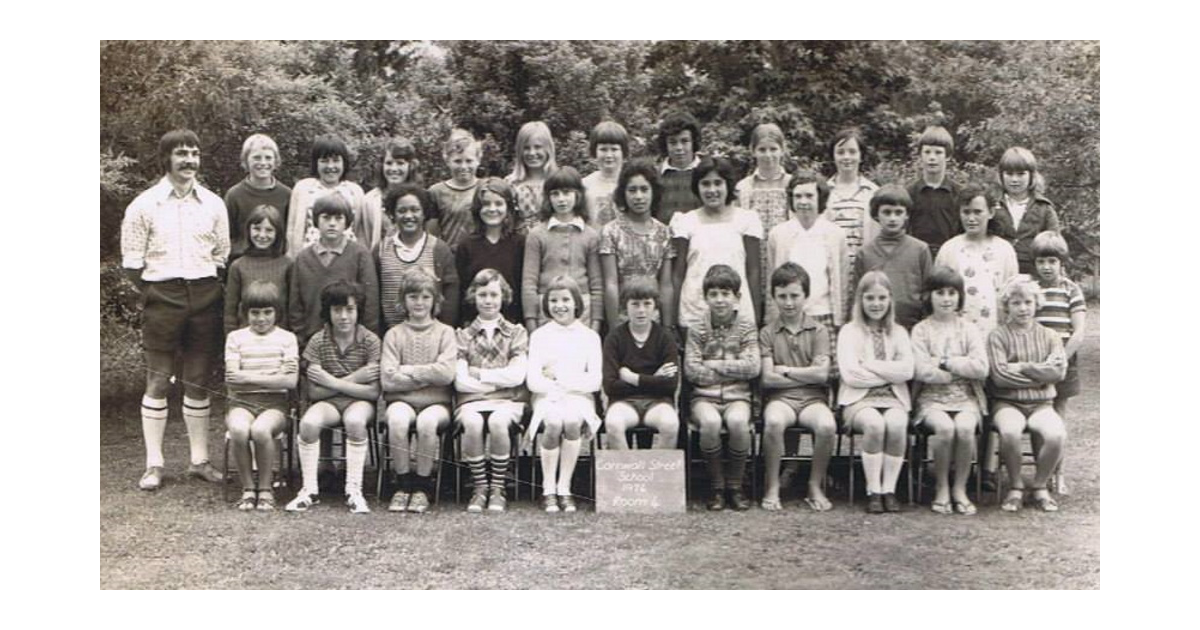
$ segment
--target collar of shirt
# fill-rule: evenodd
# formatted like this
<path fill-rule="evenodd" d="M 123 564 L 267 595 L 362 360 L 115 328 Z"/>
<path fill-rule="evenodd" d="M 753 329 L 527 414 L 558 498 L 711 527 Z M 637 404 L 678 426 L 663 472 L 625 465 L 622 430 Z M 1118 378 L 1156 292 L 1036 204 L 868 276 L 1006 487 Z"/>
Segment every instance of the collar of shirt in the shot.
<path fill-rule="evenodd" d="M 856 197 L 860 192 L 867 191 L 872 191 L 878 189 L 872 182 L 860 174 L 859 175 L 855 183 L 856 189 L 851 198 Z M 836 183 L 837 175 L 831 177 L 826 181 L 826 185 L 830 188 L 830 195 L 832 196 L 833 191 L 836 187 L 837 181 Z"/>
<path fill-rule="evenodd" d="M 547 229 L 552 230 L 556 227 L 560 226 L 575 227 L 581 232 L 584 230 L 585 224 L 582 218 L 575 216 L 571 220 L 566 222 L 560 221 L 557 217 L 551 216 L 547 223 Z"/>
<path fill-rule="evenodd" d="M 925 189 L 934 189 L 932 190 L 942 189 L 952 193 L 956 192 L 956 187 L 948 173 L 943 176 L 942 182 L 937 186 L 932 186 L 925 180 L 923 176 L 919 176 L 917 182 L 918 186 L 918 190 Z"/>
<path fill-rule="evenodd" d="M 780 174 L 774 178 L 768 178 L 760 174 L 759 168 L 755 168 L 752 174 L 753 178 L 760 181 L 778 181 L 782 180 L 788 176 L 788 173 L 784 170 L 780 169 Z"/>
<path fill-rule="evenodd" d="M 694 169 L 699 164 L 701 159 L 699 154 L 695 154 L 692 162 L 686 168 L 678 168 L 671 166 L 669 158 L 663 160 L 660 169 L 660 174 L 670 170 L 685 171 Z"/>
<path fill-rule="evenodd" d="M 331 248 L 327 248 L 320 240 L 314 241 L 312 246 L 314 253 L 319 256 L 328 254 L 342 255 L 350 239 L 343 237 L 343 238 L 339 246 Z"/>
<path fill-rule="evenodd" d="M 360 324 L 356 324 L 353 334 L 351 345 L 346 348 L 348 349 L 363 342 L 362 331 L 366 329 Z M 331 324 L 324 324 L 324 330 L 327 341 L 334 343 L 336 348 L 336 337 L 335 339 L 333 328 Z"/>
<path fill-rule="evenodd" d="M 731 316 L 727 322 L 719 323 L 716 320 L 716 316 L 710 312 L 709 315 L 709 322 L 711 330 L 715 332 L 721 330 L 731 329 L 738 321 L 738 312 L 735 308 L 732 312 Z"/>
<path fill-rule="evenodd" d="M 497 323 L 495 327 L 496 334 L 507 336 L 512 336 L 515 325 L 509 322 L 501 316 L 496 321 Z M 471 336 L 474 337 L 484 333 L 490 326 L 485 326 L 482 319 L 477 317 L 470 325 Z"/>
<path fill-rule="evenodd" d="M 401 239 L 399 233 L 393 235 L 393 242 L 401 258 L 411 258 L 420 253 L 424 248 L 429 235 L 428 233 L 423 233 L 422 235 L 414 245 L 410 246 L 404 243 Z"/>
<path fill-rule="evenodd" d="M 802 312 L 797 326 L 794 330 L 785 323 L 781 316 L 773 326 L 774 332 L 779 332 L 785 330 L 793 334 L 799 334 L 807 330 L 815 329 L 816 324 L 812 322 L 808 315 Z"/>
<path fill-rule="evenodd" d="M 202 188 L 198 182 L 193 179 L 189 192 L 182 197 L 176 194 L 175 190 L 168 176 L 164 176 L 155 187 L 157 195 L 164 200 L 172 198 L 180 199 L 191 197 L 198 201 L 202 201 L 199 190 Z"/>

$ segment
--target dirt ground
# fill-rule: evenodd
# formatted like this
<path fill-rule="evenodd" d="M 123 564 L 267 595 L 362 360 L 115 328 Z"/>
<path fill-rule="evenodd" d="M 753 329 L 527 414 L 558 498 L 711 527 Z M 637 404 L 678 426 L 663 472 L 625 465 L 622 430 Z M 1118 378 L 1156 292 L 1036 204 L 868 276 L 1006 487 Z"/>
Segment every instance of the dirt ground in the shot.
<path fill-rule="evenodd" d="M 793 498 L 782 512 L 708 513 L 695 503 L 686 514 L 655 517 L 583 513 L 548 515 L 523 500 L 503 515 L 469 515 L 447 500 L 424 516 L 390 514 L 380 505 L 369 515 L 350 515 L 334 495 L 305 515 L 240 513 L 224 501 L 218 487 L 173 476 L 157 494 L 136 489 L 144 458 L 136 400 L 103 406 L 100 451 L 100 587 L 105 589 L 180 588 L 239 589 L 243 588 L 730 589 L 839 589 L 1002 588 L 1096 589 L 1100 586 L 1099 414 L 1100 314 L 1098 305 L 1090 306 L 1087 340 L 1079 358 L 1084 392 L 1073 401 L 1067 457 L 1072 496 L 1060 498 L 1061 511 L 1050 515 L 1028 508 L 1016 514 L 1001 513 L 989 493 L 975 517 L 939 516 L 918 505 L 899 515 L 871 516 L 834 495 L 835 510 L 824 514 L 810 513 Z M 187 459 L 187 439 L 181 419 L 171 416 L 166 443 L 168 473 L 181 471 Z M 223 425 L 215 414 L 210 445 L 218 462 Z"/>

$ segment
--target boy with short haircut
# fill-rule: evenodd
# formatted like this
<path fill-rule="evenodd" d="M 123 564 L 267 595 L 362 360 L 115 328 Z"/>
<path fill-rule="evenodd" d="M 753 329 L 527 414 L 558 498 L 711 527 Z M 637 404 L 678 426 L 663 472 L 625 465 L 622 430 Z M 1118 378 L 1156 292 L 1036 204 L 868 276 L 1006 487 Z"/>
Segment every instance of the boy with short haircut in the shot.
<path fill-rule="evenodd" d="M 711 485 L 711 495 L 707 504 L 708 510 L 719 511 L 726 507 L 726 493 L 734 509 L 744 511 L 751 507 L 743 492 L 742 485 L 746 462 L 751 446 L 751 380 L 759 375 L 761 364 L 757 332 L 753 317 L 739 314 L 735 308 L 740 300 L 741 278 L 729 265 L 717 264 L 709 268 L 704 277 L 702 287 L 709 314 L 690 329 L 686 337 L 685 374 L 693 386 L 690 427 L 699 432 L 701 450 L 707 462 Z M 722 467 L 721 427 L 727 428 L 729 436 L 728 463 Z"/>
<path fill-rule="evenodd" d="M 1057 333 L 1062 340 L 1068 363 L 1064 379 L 1056 385 L 1055 410 L 1066 423 L 1069 407 L 1069 399 L 1079 393 L 1080 385 L 1077 363 L 1078 352 L 1084 342 L 1087 310 L 1085 298 L 1080 287 L 1066 276 L 1064 268 L 1068 260 L 1069 252 L 1065 239 L 1056 231 L 1043 231 L 1033 239 L 1031 248 L 1043 301 L 1035 315 L 1035 321 Z M 1063 495 L 1069 494 L 1061 462 L 1053 479 L 1054 490 Z"/>
<path fill-rule="evenodd" d="M 586 223 L 599 232 L 604 225 L 616 218 L 617 214 L 613 196 L 622 167 L 629 154 L 629 145 L 628 134 L 624 127 L 615 121 L 606 120 L 597 124 L 589 135 L 589 155 L 597 164 L 598 170 L 583 178 L 586 208 Z"/>
<path fill-rule="evenodd" d="M 605 339 L 603 349 L 603 388 L 610 401 L 604 419 L 607 448 L 619 450 L 627 449 L 626 430 L 643 425 L 656 429 L 652 447 L 671 449 L 676 447 L 680 421 L 674 405 L 674 396 L 678 381 L 678 348 L 673 335 L 666 334 L 662 326 L 654 321 L 660 297 L 656 283 L 647 278 L 636 278 L 627 282 L 622 290 L 621 299 L 628 320 L 614 328 Z"/>
<path fill-rule="evenodd" d="M 936 257 L 937 251 L 946 240 L 962 232 L 957 201 L 958 187 L 947 175 L 946 168 L 948 160 L 953 155 L 954 143 L 949 131 L 940 126 L 929 126 L 923 132 L 918 142 L 920 176 L 908 186 L 908 193 L 911 199 L 909 232 L 916 238 L 926 243 L 929 247 L 931 256 Z"/>
<path fill-rule="evenodd" d="M 870 202 L 870 217 L 880 224 L 879 234 L 869 243 L 864 244 L 856 261 L 854 277 L 860 278 L 869 271 L 880 270 L 887 276 L 893 289 L 895 321 L 909 331 L 921 319 L 923 311 L 922 293 L 926 278 L 933 265 L 933 260 L 929 245 L 905 233 L 913 201 L 904 189 L 895 185 L 885 185 L 874 194 Z"/>
<path fill-rule="evenodd" d="M 672 112 L 665 117 L 660 126 L 657 142 L 660 155 L 664 156 L 660 169 L 660 182 L 662 197 L 655 217 L 665 225 L 670 225 L 671 217 L 677 212 L 686 212 L 701 207 L 701 201 L 692 189 L 692 171 L 699 163 L 700 158 L 698 154 L 702 146 L 699 124 L 689 112 Z"/>
<path fill-rule="evenodd" d="M 289 292 L 289 321 L 302 344 L 324 326 L 321 318 L 321 294 L 324 287 L 338 280 L 355 283 L 362 287 L 365 297 L 358 305 L 359 322 L 373 333 L 379 329 L 379 291 L 375 264 L 371 254 L 365 247 L 347 237 L 346 232 L 354 220 L 350 204 L 341 194 L 332 193 L 318 199 L 313 205 L 313 215 L 319 231 L 319 240 L 301 251 L 295 260 Z"/>
<path fill-rule="evenodd" d="M 780 464 L 784 446 L 784 432 L 787 427 L 797 425 L 811 431 L 814 437 L 812 468 L 805 502 L 813 511 L 824 512 L 833 507 L 823 491 L 825 475 L 832 454 L 836 424 L 828 403 L 829 395 L 827 384 L 830 372 L 832 346 L 828 329 L 805 313 L 804 308 L 811 281 L 806 271 L 796 263 L 786 262 L 774 271 L 771 278 L 771 295 L 777 307 L 778 319 L 766 325 L 760 332 L 762 386 L 765 391 L 763 450 L 765 473 L 765 489 L 761 507 L 766 510 L 780 510 Z"/>
<path fill-rule="evenodd" d="M 468 130 L 454 129 L 443 146 L 442 156 L 451 175 L 450 179 L 435 184 L 428 189 L 432 202 L 426 216 L 428 232 L 442 239 L 453 251 L 457 251 L 458 244 L 476 229 L 472 208 L 479 184 L 476 173 L 482 154 L 482 145 Z"/>
<path fill-rule="evenodd" d="M 282 225 L 287 225 L 289 203 L 292 189 L 275 179 L 275 173 L 281 164 L 278 146 L 274 140 L 265 134 L 253 134 L 244 141 L 241 152 L 241 165 L 247 174 L 246 178 L 229 189 L 223 197 L 228 210 L 231 245 L 230 263 L 244 254 L 249 247 L 249 236 L 244 229 L 250 212 L 262 204 L 272 206 L 280 213 Z M 280 241 L 287 241 L 283 232 L 276 235 Z M 281 322 L 286 313 L 280 312 L 278 316 Z"/>
<path fill-rule="evenodd" d="M 370 509 L 362 493 L 363 470 L 368 450 L 368 425 L 375 419 L 375 404 L 380 392 L 380 364 L 382 344 L 377 336 L 359 323 L 358 305 L 365 303 L 363 287 L 344 280 L 337 280 L 320 291 L 320 316 L 323 326 L 307 342 L 303 355 L 306 367 L 308 407 L 301 419 L 297 446 L 303 480 L 302 488 L 285 510 L 302 512 L 319 502 L 317 473 L 320 451 L 320 435 L 323 430 L 341 425 L 345 433 L 346 463 L 345 492 L 347 505 L 352 513 L 369 513 Z"/>

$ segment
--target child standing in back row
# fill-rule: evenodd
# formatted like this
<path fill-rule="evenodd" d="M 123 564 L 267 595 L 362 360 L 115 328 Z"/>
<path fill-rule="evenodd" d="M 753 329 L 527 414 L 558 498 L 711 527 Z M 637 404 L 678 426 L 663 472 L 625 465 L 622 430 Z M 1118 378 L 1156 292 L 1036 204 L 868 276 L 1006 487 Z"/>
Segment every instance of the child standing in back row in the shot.
<path fill-rule="evenodd" d="M 1020 147 L 1011 147 L 1004 152 L 998 166 L 999 178 L 1005 194 L 995 206 L 995 219 L 998 224 L 997 233 L 1012 244 L 1016 252 L 1020 274 L 1036 275 L 1032 250 L 1032 240 L 1043 231 L 1059 231 L 1059 218 L 1052 202 L 1043 196 L 1044 181 L 1038 169 L 1036 159 L 1030 150 Z"/>
<path fill-rule="evenodd" d="M 452 177 L 430 187 L 428 192 L 433 199 L 427 217 L 427 231 L 445 242 L 454 251 L 466 236 L 474 230 L 471 208 L 478 187 L 477 170 L 482 154 L 482 146 L 471 133 L 461 129 L 454 129 L 443 147 L 443 157 Z"/>
<path fill-rule="evenodd" d="M 755 161 L 755 171 L 738 182 L 735 188 L 735 202 L 738 206 L 754 211 L 758 215 L 765 234 L 769 234 L 775 226 L 785 223 L 789 219 L 788 186 L 788 174 L 783 165 L 787 155 L 787 146 L 782 130 L 774 123 L 765 123 L 755 127 L 751 135 L 749 147 Z M 776 268 L 768 262 L 768 257 L 761 257 L 760 275 L 764 284 L 763 295 L 769 294 L 768 284 L 771 272 Z"/>
<path fill-rule="evenodd" d="M 542 211 L 544 204 L 544 183 L 547 177 L 558 169 L 555 154 L 555 145 L 548 126 L 543 121 L 532 121 L 524 124 L 518 132 L 515 144 L 513 170 L 505 179 L 515 190 L 517 201 L 516 213 L 518 232 L 523 235 L 530 233 L 543 220 Z"/>
<path fill-rule="evenodd" d="M 345 143 L 339 138 L 331 136 L 322 136 L 315 139 L 310 154 L 310 177 L 297 182 L 289 202 L 287 215 L 286 250 L 291 256 L 298 256 L 304 248 L 319 240 L 322 232 L 317 223 L 318 218 L 314 210 L 317 200 L 332 194 L 341 196 L 346 202 L 349 212 L 346 224 L 347 239 L 358 240 L 359 234 L 352 229 L 357 216 L 361 214 L 365 195 L 361 187 L 356 183 L 347 179 L 351 164 L 350 153 Z"/>
<path fill-rule="evenodd" d="M 589 137 L 589 153 L 600 169 L 583 178 L 587 211 L 587 224 L 599 231 L 617 216 L 614 194 L 623 165 L 629 153 L 628 135 L 624 127 L 613 121 L 607 120 L 601 122 L 594 127 Z"/>
<path fill-rule="evenodd" d="M 700 162 L 699 152 L 702 145 L 699 124 L 691 114 L 684 112 L 674 112 L 667 115 L 660 125 L 657 146 L 663 158 L 660 167 L 660 181 L 662 195 L 655 218 L 667 226 L 671 225 L 674 215 L 696 209 L 702 204 L 693 184 L 693 171 Z M 734 192 L 730 184 L 730 193 Z"/>
<path fill-rule="evenodd" d="M 248 176 L 228 190 L 224 198 L 229 214 L 231 247 L 230 264 L 251 248 L 250 235 L 245 229 L 249 214 L 259 206 L 266 205 L 275 207 L 281 218 L 280 224 L 286 226 L 291 189 L 276 179 L 275 173 L 281 164 L 278 147 L 274 140 L 263 134 L 253 134 L 244 141 L 241 154 L 241 164 Z M 278 236 L 281 242 L 284 238 L 284 231 L 280 226 Z"/>
<path fill-rule="evenodd" d="M 385 214 L 383 208 L 384 197 L 389 186 L 394 186 L 404 183 L 422 185 L 418 169 L 419 163 L 413 143 L 407 139 L 398 137 L 390 139 L 384 144 L 382 152 L 375 164 L 374 171 L 376 186 L 365 195 L 362 220 L 365 224 L 362 230 L 369 238 L 361 243 L 373 252 L 380 241 L 385 239 L 393 234 L 395 228 Z"/>

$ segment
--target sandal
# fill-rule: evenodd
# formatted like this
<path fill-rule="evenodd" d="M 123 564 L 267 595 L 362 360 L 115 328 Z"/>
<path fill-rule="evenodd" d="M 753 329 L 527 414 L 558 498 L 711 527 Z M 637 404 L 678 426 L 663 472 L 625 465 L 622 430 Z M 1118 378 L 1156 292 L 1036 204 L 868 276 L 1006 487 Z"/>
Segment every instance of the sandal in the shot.
<path fill-rule="evenodd" d="M 940 502 L 934 501 L 931 505 L 931 510 L 935 513 L 945 515 L 949 515 L 954 513 L 954 508 L 950 502 Z"/>
<path fill-rule="evenodd" d="M 962 515 L 973 515 L 977 513 L 977 508 L 971 501 L 963 501 L 961 502 L 954 502 L 953 505 L 955 513 Z"/>
<path fill-rule="evenodd" d="M 831 502 L 828 498 L 823 496 L 817 497 L 813 497 L 809 496 L 804 499 L 804 501 L 812 511 L 819 512 L 823 512 L 831 510 L 833 506 Z"/>
<path fill-rule="evenodd" d="M 274 511 L 276 508 L 276 501 L 273 491 L 268 489 L 268 490 L 258 490 L 257 509 L 259 511 Z"/>
<path fill-rule="evenodd" d="M 782 504 L 778 498 L 764 498 L 761 502 L 761 509 L 768 511 L 777 511 L 782 510 Z"/>
<path fill-rule="evenodd" d="M 1058 504 L 1046 488 L 1034 489 L 1034 494 L 1033 499 L 1037 506 L 1044 512 L 1057 512 L 1059 508 Z"/>
<path fill-rule="evenodd" d="M 254 488 L 245 488 L 243 492 L 242 496 L 236 504 L 236 508 L 241 511 L 252 511 L 256 509 L 257 494 Z"/>
<path fill-rule="evenodd" d="M 1017 512 L 1022 508 L 1024 497 L 1024 490 L 1019 488 L 1009 489 L 1007 496 L 1000 505 L 1000 510 L 1007 512 Z"/>

